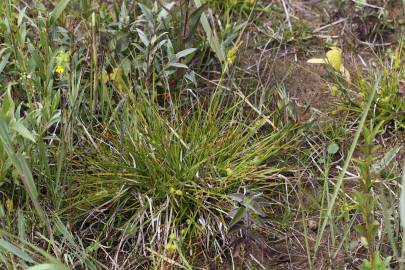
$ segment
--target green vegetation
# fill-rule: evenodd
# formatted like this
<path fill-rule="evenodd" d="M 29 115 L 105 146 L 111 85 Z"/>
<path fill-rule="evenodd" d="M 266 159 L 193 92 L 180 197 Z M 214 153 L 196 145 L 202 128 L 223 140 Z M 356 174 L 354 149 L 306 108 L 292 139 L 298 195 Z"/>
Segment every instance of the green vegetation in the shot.
<path fill-rule="evenodd" d="M 101 1 L 90 0 L 30 1 L 0 0 L 0 269 L 382 269 L 405 269 L 404 219 L 405 149 L 405 40 L 400 31 L 405 20 L 405 4 L 401 1 L 353 1 L 324 1 L 323 11 L 305 1 L 278 1 L 255 0 Z M 332 14 L 348 17 L 337 20 Z"/>

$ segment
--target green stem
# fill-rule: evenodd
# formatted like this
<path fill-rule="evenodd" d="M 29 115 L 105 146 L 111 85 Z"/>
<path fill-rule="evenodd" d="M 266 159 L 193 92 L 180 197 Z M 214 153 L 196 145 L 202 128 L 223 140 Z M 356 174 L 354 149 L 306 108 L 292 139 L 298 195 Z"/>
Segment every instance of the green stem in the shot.
<path fill-rule="evenodd" d="M 372 90 L 368 101 L 363 111 L 362 117 L 350 148 L 348 154 L 341 172 L 338 177 L 336 185 L 329 205 L 319 233 L 316 240 L 314 251 L 316 253 L 318 249 L 325 229 L 327 225 L 332 212 L 332 210 L 340 190 L 343 180 L 348 168 L 359 139 L 372 103 L 374 99 L 375 94 L 379 86 L 380 79 L 378 76 Z"/>

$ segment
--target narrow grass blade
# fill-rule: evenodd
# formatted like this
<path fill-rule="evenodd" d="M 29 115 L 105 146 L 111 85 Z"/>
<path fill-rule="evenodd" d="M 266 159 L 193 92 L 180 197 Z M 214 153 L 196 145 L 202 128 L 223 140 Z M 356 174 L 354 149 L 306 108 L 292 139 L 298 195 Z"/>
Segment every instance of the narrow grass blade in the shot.
<path fill-rule="evenodd" d="M 34 263 L 34 260 L 25 252 L 16 246 L 7 241 L 3 239 L 0 239 L 0 248 L 1 248 L 10 253 L 22 259 L 27 262 Z"/>
<path fill-rule="evenodd" d="M 314 253 L 316 253 L 319 247 L 321 240 L 329 219 L 331 215 L 334 205 L 339 193 L 343 180 L 348 168 L 359 139 L 365 123 L 372 103 L 374 99 L 375 93 L 376 93 L 380 83 L 380 78 L 377 78 L 369 97 L 369 99 L 363 111 L 361 119 L 350 148 L 341 172 L 337 180 L 332 197 L 324 218 L 315 243 Z"/>
<path fill-rule="evenodd" d="M 404 258 L 405 254 L 405 187 L 405 161 L 403 162 L 402 171 L 403 169 L 401 185 L 400 204 L 399 206 L 400 210 L 400 223 L 403 229 L 402 242 L 402 252 L 401 257 Z M 401 261 L 400 264 L 400 270 L 405 269 L 404 262 L 405 261 Z"/>

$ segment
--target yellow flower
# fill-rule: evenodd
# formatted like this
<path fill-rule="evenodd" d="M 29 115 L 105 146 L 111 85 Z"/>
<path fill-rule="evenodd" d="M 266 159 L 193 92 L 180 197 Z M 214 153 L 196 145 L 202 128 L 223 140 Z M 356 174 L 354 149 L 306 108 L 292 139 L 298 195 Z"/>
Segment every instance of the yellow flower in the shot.
<path fill-rule="evenodd" d="M 177 245 L 174 243 L 169 243 L 165 245 L 165 249 L 170 252 L 172 252 L 176 250 L 177 249 Z"/>
<path fill-rule="evenodd" d="M 326 59 L 328 64 L 333 67 L 336 71 L 341 72 L 342 66 L 342 49 L 341 49 L 337 47 L 331 47 L 331 51 L 330 49 L 326 54 Z"/>
<path fill-rule="evenodd" d="M 238 49 L 238 47 L 233 47 L 228 51 L 227 56 L 227 63 L 228 65 L 232 65 L 236 57 Z"/>
<path fill-rule="evenodd" d="M 13 210 L 13 201 L 11 199 L 7 199 L 6 202 L 6 207 L 9 213 L 11 213 Z"/>
<path fill-rule="evenodd" d="M 60 74 L 64 73 L 65 69 L 63 66 L 57 66 L 55 70 L 56 73 Z"/>
<path fill-rule="evenodd" d="M 339 88 L 335 85 L 334 85 L 330 87 L 331 94 L 334 96 L 337 96 L 339 93 Z"/>
<path fill-rule="evenodd" d="M 230 168 L 226 168 L 226 170 L 225 170 L 227 174 L 227 176 L 231 176 L 233 174 L 233 170 Z"/>

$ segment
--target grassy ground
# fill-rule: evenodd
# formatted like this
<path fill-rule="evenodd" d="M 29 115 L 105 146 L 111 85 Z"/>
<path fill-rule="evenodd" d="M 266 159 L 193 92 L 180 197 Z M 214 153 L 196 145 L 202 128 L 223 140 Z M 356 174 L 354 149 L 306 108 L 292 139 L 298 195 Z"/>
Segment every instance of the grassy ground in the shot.
<path fill-rule="evenodd" d="M 405 193 L 400 189 L 405 180 L 405 54 L 405 1 L 395 0 L 339 1 L 275 1 L 267 0 L 93 1 L 89 0 L 31 1 L 0 0 L 0 156 L 0 269 L 349 269 L 404 269 Z"/>

